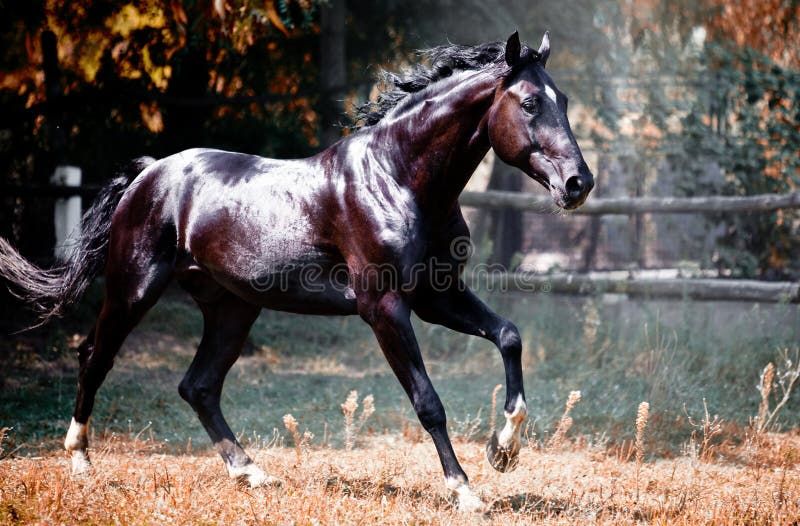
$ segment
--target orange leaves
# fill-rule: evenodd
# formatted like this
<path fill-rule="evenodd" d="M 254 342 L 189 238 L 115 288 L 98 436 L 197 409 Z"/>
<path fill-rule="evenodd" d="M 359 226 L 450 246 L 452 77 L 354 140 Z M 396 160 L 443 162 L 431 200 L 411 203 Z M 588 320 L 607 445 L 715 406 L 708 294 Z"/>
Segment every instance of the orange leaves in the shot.
<path fill-rule="evenodd" d="M 188 24 L 188 18 L 184 9 L 181 4 L 181 0 L 170 0 L 170 11 L 172 12 L 174 20 L 180 25 L 184 26 Z"/>
<path fill-rule="evenodd" d="M 222 0 L 214 0 L 213 5 L 213 9 L 216 15 L 224 22 L 225 16 L 226 7 L 226 3 Z"/>
<path fill-rule="evenodd" d="M 266 14 L 270 22 L 280 31 L 287 37 L 290 37 L 289 31 L 284 25 L 281 20 L 276 8 L 274 0 L 266 0 L 265 4 L 265 8 Z"/>
<path fill-rule="evenodd" d="M 164 125 L 162 115 L 157 103 L 151 102 L 148 104 L 144 103 L 140 103 L 139 107 L 140 109 L 142 121 L 149 130 L 154 133 L 159 133 L 163 131 Z"/>
<path fill-rule="evenodd" d="M 777 63 L 785 67 L 800 67 L 800 49 L 796 44 L 795 37 L 798 29 L 800 17 L 800 5 L 796 2 L 786 2 L 779 0 L 743 0 L 736 2 L 717 0 L 715 2 L 721 9 L 717 10 L 718 15 L 708 22 L 709 28 L 719 37 L 730 39 L 740 47 L 752 47 L 767 55 Z"/>

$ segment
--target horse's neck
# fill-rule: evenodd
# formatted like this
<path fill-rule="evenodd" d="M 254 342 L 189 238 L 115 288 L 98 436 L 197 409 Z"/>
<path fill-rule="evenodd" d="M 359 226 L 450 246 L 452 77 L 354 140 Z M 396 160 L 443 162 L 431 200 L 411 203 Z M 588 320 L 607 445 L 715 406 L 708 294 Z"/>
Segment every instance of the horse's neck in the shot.
<path fill-rule="evenodd" d="M 498 77 L 486 72 L 472 72 L 466 79 L 454 79 L 449 82 L 443 81 L 441 86 L 434 85 L 429 88 L 423 99 L 394 119 L 395 123 L 390 128 L 395 134 L 404 166 L 408 171 L 406 184 L 411 188 L 420 206 L 440 213 L 450 211 L 476 168 L 490 148 L 486 124 L 487 112 L 491 106 Z"/>

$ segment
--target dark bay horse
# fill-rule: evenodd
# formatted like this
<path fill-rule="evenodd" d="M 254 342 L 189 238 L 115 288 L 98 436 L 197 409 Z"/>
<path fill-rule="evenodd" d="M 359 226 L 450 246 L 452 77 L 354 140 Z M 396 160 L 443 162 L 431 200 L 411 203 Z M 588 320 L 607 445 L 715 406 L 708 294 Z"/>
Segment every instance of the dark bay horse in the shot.
<path fill-rule="evenodd" d="M 503 161 L 520 169 L 549 190 L 555 203 L 566 210 L 581 206 L 594 184 L 567 120 L 567 97 L 558 90 L 544 68 L 551 48 L 546 33 L 538 50 L 523 46 L 515 32 L 507 41 L 470 47 L 450 45 L 426 51 L 429 62 L 400 75 L 386 74 L 389 87 L 377 102 L 362 108 L 362 128 L 314 157 L 300 160 L 277 160 L 209 149 L 192 149 L 158 160 L 143 158 L 107 186 L 83 218 L 82 237 L 66 266 L 45 271 L 28 262 L 0 238 L 0 273 L 41 315 L 41 322 L 60 314 L 65 305 L 77 300 L 95 275 L 105 272 L 105 298 L 97 321 L 78 351 L 80 367 L 76 407 L 65 442 L 75 473 L 89 469 L 87 426 L 97 392 L 125 338 L 173 279 L 191 294 L 204 315 L 204 331 L 195 357 L 179 386 L 179 394 L 191 405 L 225 462 L 230 475 L 256 486 L 272 481 L 245 453 L 219 410 L 224 377 L 239 355 L 243 342 L 262 308 L 312 314 L 359 315 L 372 328 L 381 348 L 436 447 L 448 487 L 458 494 L 460 508 L 480 508 L 448 438 L 444 408 L 427 375 L 410 319 L 412 311 L 423 320 L 493 341 L 502 355 L 506 375 L 505 426 L 487 447 L 489 462 L 501 472 L 514 468 L 520 448 L 520 427 L 527 414 L 522 378 L 520 337 L 515 325 L 488 309 L 461 280 L 464 260 L 453 244 L 469 236 L 457 199 L 474 170 L 491 147 Z M 436 260 L 438 272 L 446 262 L 452 280 L 433 282 L 430 262 Z"/>

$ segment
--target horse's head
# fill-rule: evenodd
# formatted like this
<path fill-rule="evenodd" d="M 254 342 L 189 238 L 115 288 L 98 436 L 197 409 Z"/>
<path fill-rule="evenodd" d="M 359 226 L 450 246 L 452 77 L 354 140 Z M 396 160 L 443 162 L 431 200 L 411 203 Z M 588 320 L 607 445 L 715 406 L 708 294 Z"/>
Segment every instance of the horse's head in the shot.
<path fill-rule="evenodd" d="M 505 60 L 510 70 L 498 87 L 489 115 L 488 130 L 491 144 L 496 153 L 504 162 L 519 168 L 550 191 L 555 204 L 566 209 L 574 209 L 582 204 L 594 185 L 593 176 L 585 161 L 573 135 L 567 117 L 567 97 L 559 91 L 546 71 L 545 66 L 550 50 L 549 36 L 546 32 L 538 52 L 522 45 L 516 32 L 506 41 Z"/>

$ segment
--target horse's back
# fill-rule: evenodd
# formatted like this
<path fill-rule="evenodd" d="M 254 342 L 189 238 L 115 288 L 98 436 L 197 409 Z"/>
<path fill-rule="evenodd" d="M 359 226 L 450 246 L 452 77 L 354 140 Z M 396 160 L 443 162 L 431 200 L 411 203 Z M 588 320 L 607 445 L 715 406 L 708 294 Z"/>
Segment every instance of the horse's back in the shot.
<path fill-rule="evenodd" d="M 126 206 L 143 214 L 146 208 L 152 222 L 173 230 L 177 248 L 176 275 L 201 273 L 247 300 L 265 307 L 302 312 L 341 314 L 354 312 L 353 300 L 346 279 L 330 280 L 330 273 L 345 261 L 325 232 L 331 224 L 320 224 L 319 215 L 326 188 L 321 169 L 313 159 L 283 161 L 237 153 L 206 149 L 193 149 L 162 159 L 140 174 Z"/>

